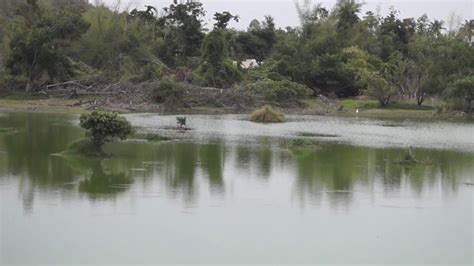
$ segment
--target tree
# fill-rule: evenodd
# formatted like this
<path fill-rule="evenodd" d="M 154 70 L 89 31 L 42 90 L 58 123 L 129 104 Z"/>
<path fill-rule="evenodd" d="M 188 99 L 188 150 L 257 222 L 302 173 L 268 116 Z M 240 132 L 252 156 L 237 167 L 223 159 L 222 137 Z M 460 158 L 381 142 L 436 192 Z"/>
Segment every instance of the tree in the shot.
<path fill-rule="evenodd" d="M 430 22 L 429 32 L 434 35 L 436 36 L 440 36 L 441 35 L 441 31 L 445 29 L 443 26 L 444 22 L 445 21 L 435 20 L 431 23 Z"/>
<path fill-rule="evenodd" d="M 229 58 L 229 49 L 225 33 L 222 29 L 215 29 L 207 35 L 203 43 L 201 60 L 202 62 L 198 70 L 198 72 L 204 79 L 208 85 L 220 87 L 226 87 L 230 85 L 241 78 L 241 74 L 237 68 L 232 63 Z"/>
<path fill-rule="evenodd" d="M 388 105 L 392 97 L 396 95 L 398 91 L 397 80 L 397 66 L 399 57 L 395 56 L 391 56 L 390 61 L 385 62 L 355 47 L 349 47 L 344 50 L 344 54 L 348 58 L 347 67 L 355 73 L 356 80 L 358 84 L 366 88 L 367 94 L 378 99 L 381 107 L 384 107 Z"/>
<path fill-rule="evenodd" d="M 237 15 L 233 15 L 229 12 L 226 11 L 221 13 L 217 12 L 214 15 L 214 20 L 216 20 L 216 22 L 214 25 L 215 28 L 224 29 L 226 29 L 230 21 L 233 20 L 237 22 L 239 21 L 239 16 Z"/>
<path fill-rule="evenodd" d="M 303 28 L 307 26 L 309 26 L 316 23 L 321 20 L 328 18 L 330 12 L 319 3 L 313 5 L 311 0 L 303 0 L 302 4 L 299 1 L 295 1 L 295 4 L 300 21 L 300 25 L 301 24 Z"/>
<path fill-rule="evenodd" d="M 177 0 L 173 0 L 173 4 L 168 7 L 164 8 L 165 15 L 160 18 L 160 24 L 166 27 L 171 31 L 176 31 L 176 35 L 169 35 L 167 34 L 163 37 L 172 36 L 176 38 L 172 41 L 178 45 L 173 53 L 181 54 L 185 57 L 198 56 L 201 46 L 203 40 L 205 35 L 202 31 L 202 17 L 204 17 L 206 13 L 201 2 L 195 1 L 178 2 Z"/>
<path fill-rule="evenodd" d="M 473 43 L 474 27 L 474 19 L 472 20 L 466 20 L 459 30 L 458 34 L 460 38 L 464 39 L 469 43 Z"/>
<path fill-rule="evenodd" d="M 247 59 L 249 58 L 256 59 L 258 63 L 262 62 L 270 56 L 273 51 L 275 45 L 277 41 L 277 35 L 273 18 L 270 16 L 265 16 L 265 20 L 261 22 L 257 20 L 253 20 L 250 24 L 246 32 L 242 32 L 238 34 L 235 39 L 234 45 L 234 49 L 241 59 Z"/>
<path fill-rule="evenodd" d="M 463 101 L 463 104 L 466 111 L 469 112 L 472 110 L 472 102 L 474 99 L 474 76 L 468 76 L 470 77 L 461 78 L 454 81 L 449 84 L 447 90 L 445 94 L 447 98 L 456 98 Z"/>
<path fill-rule="evenodd" d="M 85 114 L 81 115 L 80 120 L 80 126 L 86 130 L 86 136 L 89 137 L 95 148 L 98 153 L 102 153 L 102 148 L 105 143 L 114 141 L 117 138 L 122 140 L 126 139 L 128 135 L 132 134 L 133 130 L 131 125 L 125 117 L 118 116 L 118 113 L 108 112 L 95 111 L 90 114 Z"/>
<path fill-rule="evenodd" d="M 336 7 L 336 15 L 338 19 L 337 24 L 337 30 L 344 30 L 352 28 L 354 25 L 360 21 L 360 19 L 357 14 L 361 11 L 362 4 L 357 2 L 356 0 L 338 0 Z"/>
<path fill-rule="evenodd" d="M 65 52 L 64 48 L 69 45 L 71 41 L 76 40 L 86 31 L 89 26 L 82 18 L 81 12 L 75 7 L 68 7 L 61 9 L 45 9 L 40 7 L 35 0 L 29 0 L 29 5 L 23 8 L 23 22 L 14 24 L 10 48 L 11 52 L 7 62 L 8 69 L 15 75 L 23 75 L 27 77 L 27 83 L 26 90 L 28 91 L 32 88 L 33 82 L 40 78 L 44 73 L 48 74 L 49 80 L 62 79 L 72 76 L 72 66 Z"/>

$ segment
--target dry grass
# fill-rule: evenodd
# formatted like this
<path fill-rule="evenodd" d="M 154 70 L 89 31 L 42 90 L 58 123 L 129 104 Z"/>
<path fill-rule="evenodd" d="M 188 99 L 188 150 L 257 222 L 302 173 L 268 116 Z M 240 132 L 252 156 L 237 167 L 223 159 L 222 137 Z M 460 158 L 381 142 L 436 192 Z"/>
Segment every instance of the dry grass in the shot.
<path fill-rule="evenodd" d="M 262 108 L 255 111 L 250 115 L 250 120 L 254 122 L 269 123 L 274 123 L 285 122 L 286 120 L 284 114 L 274 109 L 270 106 L 266 105 L 262 107 Z"/>

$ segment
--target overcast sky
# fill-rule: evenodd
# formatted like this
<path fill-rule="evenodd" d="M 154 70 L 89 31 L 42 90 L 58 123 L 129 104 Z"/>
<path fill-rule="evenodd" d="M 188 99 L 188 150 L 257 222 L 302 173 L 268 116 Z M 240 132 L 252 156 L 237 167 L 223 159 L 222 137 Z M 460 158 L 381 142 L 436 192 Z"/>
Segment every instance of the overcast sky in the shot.
<path fill-rule="evenodd" d="M 295 7 L 294 0 L 232 0 L 228 1 L 220 0 L 202 0 L 204 7 L 207 12 L 207 16 L 205 20 L 209 27 L 213 24 L 212 15 L 218 11 L 229 11 L 233 14 L 238 14 L 241 18 L 239 23 L 232 23 L 231 27 L 242 29 L 246 28 L 252 19 L 257 19 L 262 20 L 264 16 L 269 14 L 273 16 L 278 27 L 295 26 L 299 24 L 298 18 Z M 447 21 L 453 13 L 457 15 L 458 20 L 473 19 L 474 9 L 473 0 L 387 0 L 383 1 L 379 0 L 364 0 L 365 4 L 363 7 L 363 13 L 369 10 L 376 11 L 380 6 L 380 14 L 385 15 L 391 5 L 401 12 L 401 17 L 418 17 L 425 13 L 431 18 L 441 19 Z M 170 4 L 173 0 L 121 0 L 122 7 L 126 6 L 130 8 L 143 8 L 144 4 L 154 6 L 160 9 Z M 312 2 L 322 3 L 325 8 L 331 9 L 337 0 L 325 0 Z M 114 3 L 118 0 L 100 0 L 109 5 Z M 90 0 L 91 3 L 96 0 Z"/>

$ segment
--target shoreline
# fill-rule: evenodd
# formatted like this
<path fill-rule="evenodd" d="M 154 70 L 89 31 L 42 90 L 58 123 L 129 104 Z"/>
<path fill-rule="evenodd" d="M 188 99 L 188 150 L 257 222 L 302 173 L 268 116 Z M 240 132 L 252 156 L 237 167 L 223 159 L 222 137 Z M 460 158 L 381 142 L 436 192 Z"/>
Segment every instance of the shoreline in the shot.
<path fill-rule="evenodd" d="M 20 92 L 5 91 L 0 97 L 0 112 L 33 112 L 52 113 L 81 114 L 95 110 L 112 111 L 124 114 L 131 113 L 152 113 L 166 115 L 180 114 L 185 115 L 213 115 L 236 114 L 249 114 L 258 108 L 251 107 L 243 107 L 239 104 L 230 106 L 216 106 L 208 103 L 192 106 L 192 101 L 183 103 L 184 107 L 170 108 L 152 102 L 142 95 L 133 94 L 128 97 L 77 97 L 73 98 L 55 97 L 47 97 L 43 95 Z M 330 99 L 323 97 L 301 100 L 300 104 L 286 107 L 275 106 L 286 115 L 311 115 L 339 117 L 355 117 L 379 119 L 405 119 L 439 121 L 474 122 L 472 114 L 456 111 L 440 111 L 440 107 L 435 109 L 433 101 L 430 105 L 419 106 L 409 103 L 395 103 L 384 108 L 379 108 L 375 100 L 361 99 Z M 358 114 L 355 109 L 359 109 Z"/>

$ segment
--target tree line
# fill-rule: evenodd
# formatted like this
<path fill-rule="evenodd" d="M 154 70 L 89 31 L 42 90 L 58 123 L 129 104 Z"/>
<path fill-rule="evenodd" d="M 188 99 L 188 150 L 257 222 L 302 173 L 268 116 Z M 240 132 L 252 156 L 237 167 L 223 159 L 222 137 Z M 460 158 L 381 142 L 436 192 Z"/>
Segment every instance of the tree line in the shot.
<path fill-rule="evenodd" d="M 304 0 L 295 4 L 301 24 L 296 27 L 277 28 L 271 16 L 252 21 L 246 30 L 239 30 L 228 27 L 230 21 L 239 21 L 238 15 L 225 11 L 214 14 L 215 25 L 205 25 L 203 18 L 207 14 L 201 2 L 193 1 L 174 1 L 162 9 L 152 6 L 126 11 L 101 5 L 92 6 L 83 0 L 29 0 L 21 1 L 5 0 L 0 5 L 0 65 L 2 81 L 24 81 L 26 90 L 34 90 L 39 84 L 59 82 L 71 79 L 87 79 L 102 78 L 135 82 L 166 79 L 171 76 L 173 80 L 201 86 L 209 86 L 243 91 L 253 89 L 277 95 L 300 95 L 303 85 L 310 95 L 334 95 L 340 97 L 349 97 L 364 94 L 377 99 L 382 107 L 399 98 L 411 99 L 421 106 L 427 97 L 436 96 L 456 103 L 467 110 L 471 110 L 471 104 L 474 94 L 474 49 L 473 44 L 474 20 L 467 20 L 446 29 L 446 23 L 424 15 L 418 18 L 401 18 L 399 12 L 393 7 L 384 15 L 369 11 L 362 15 L 362 3 L 354 0 L 339 0 L 332 9 Z M 259 66 L 255 68 L 241 69 L 239 62 L 247 59 L 255 59 Z"/>

